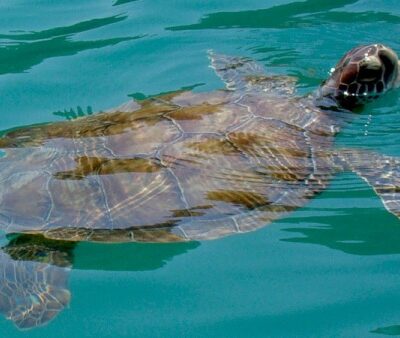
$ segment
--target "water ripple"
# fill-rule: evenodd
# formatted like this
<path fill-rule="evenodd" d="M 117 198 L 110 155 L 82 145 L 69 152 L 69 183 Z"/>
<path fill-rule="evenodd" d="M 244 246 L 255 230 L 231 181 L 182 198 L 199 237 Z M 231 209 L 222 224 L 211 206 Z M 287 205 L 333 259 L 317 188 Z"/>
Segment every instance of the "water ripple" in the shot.
<path fill-rule="evenodd" d="M 13 34 L 1 34 L 0 39 L 12 40 L 0 44 L 0 74 L 15 73 L 20 73 L 30 69 L 34 66 L 39 64 L 49 58 L 72 55 L 76 54 L 83 51 L 115 45 L 125 41 L 138 39 L 144 36 L 139 35 L 127 37 L 119 37 L 89 41 L 76 41 L 72 39 L 74 35 L 125 20 L 127 16 L 112 16 L 98 19 L 94 19 L 63 27 L 58 27 L 37 32 L 32 32 Z"/>
<path fill-rule="evenodd" d="M 355 14 L 353 13 L 341 11 L 331 11 L 358 2 L 354 0 L 346 0 L 331 2 L 324 2 L 316 0 L 309 0 L 302 2 L 297 2 L 275 6 L 270 8 L 236 12 L 219 12 L 209 14 L 202 18 L 199 23 L 186 25 L 168 27 L 167 29 L 174 31 L 185 30 L 212 29 L 243 28 L 273 28 L 277 29 L 300 28 L 316 25 L 326 22 L 351 23 L 358 22 L 358 23 L 375 22 L 400 23 L 400 17 L 389 13 L 368 11 Z"/>

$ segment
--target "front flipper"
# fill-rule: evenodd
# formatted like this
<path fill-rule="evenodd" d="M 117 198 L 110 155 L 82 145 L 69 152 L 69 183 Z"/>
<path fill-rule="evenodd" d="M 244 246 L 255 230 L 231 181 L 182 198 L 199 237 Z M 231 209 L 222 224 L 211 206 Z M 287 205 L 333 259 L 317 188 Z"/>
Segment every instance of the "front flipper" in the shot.
<path fill-rule="evenodd" d="M 393 157 L 362 150 L 346 150 L 340 151 L 338 155 L 344 162 L 347 168 L 356 173 L 370 185 L 381 199 L 386 209 L 396 216 L 400 218 L 400 158 Z"/>
<path fill-rule="evenodd" d="M 70 293 L 68 289 L 68 278 L 71 262 L 70 245 L 64 246 L 62 250 L 57 249 L 54 245 L 48 245 L 49 241 L 41 237 L 24 235 L 14 239 L 0 251 L 0 311 L 20 329 L 27 329 L 46 324 L 68 305 L 70 300 Z"/>
<path fill-rule="evenodd" d="M 286 96 L 295 94 L 297 78 L 290 76 L 266 75 L 264 67 L 257 62 L 248 58 L 217 54 L 212 51 L 209 51 L 209 56 L 211 63 L 211 67 L 226 85 L 227 89 L 231 90 L 246 91 L 251 90 L 252 92 L 257 91 L 267 94 L 271 94 L 281 96 Z"/>

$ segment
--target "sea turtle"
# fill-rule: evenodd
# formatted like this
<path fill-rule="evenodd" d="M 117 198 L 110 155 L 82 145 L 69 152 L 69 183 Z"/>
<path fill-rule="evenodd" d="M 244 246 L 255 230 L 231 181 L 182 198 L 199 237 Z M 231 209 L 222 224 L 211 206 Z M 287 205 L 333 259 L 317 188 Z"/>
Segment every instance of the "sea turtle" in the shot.
<path fill-rule="evenodd" d="M 46 323 L 68 303 L 70 295 L 67 285 L 68 268 L 71 264 L 69 253 L 75 241 L 130 242 L 169 242 L 211 239 L 258 229 L 300 207 L 326 187 L 330 178 L 339 171 L 353 170 L 373 187 L 389 211 L 400 218 L 400 176 L 399 159 L 359 150 L 339 150 L 332 147 L 334 137 L 344 125 L 353 118 L 352 109 L 379 96 L 399 83 L 399 68 L 397 54 L 381 43 L 353 48 L 338 63 L 328 78 L 313 95 L 298 97 L 295 92 L 296 79 L 289 76 L 266 76 L 262 66 L 251 59 L 221 55 L 210 52 L 211 66 L 226 85 L 226 89 L 210 93 L 179 91 L 127 103 L 115 109 L 70 121 L 58 122 L 15 129 L 4 134 L 0 141 L 3 156 L 0 160 L 0 227 L 7 234 L 24 234 L 12 239 L 0 254 L 0 310 L 19 327 L 28 328 Z"/>

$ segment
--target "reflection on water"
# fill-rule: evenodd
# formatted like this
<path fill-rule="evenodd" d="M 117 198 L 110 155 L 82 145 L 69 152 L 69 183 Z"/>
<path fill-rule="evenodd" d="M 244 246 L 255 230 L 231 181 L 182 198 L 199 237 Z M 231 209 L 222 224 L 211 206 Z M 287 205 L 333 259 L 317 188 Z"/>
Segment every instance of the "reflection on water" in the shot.
<path fill-rule="evenodd" d="M 266 55 L 260 61 L 267 61 L 269 65 L 277 65 L 275 66 L 294 63 L 295 60 L 301 55 L 298 51 L 290 49 L 280 48 L 276 48 L 268 46 L 263 45 L 261 46 L 252 48 L 253 54 L 259 54 Z"/>
<path fill-rule="evenodd" d="M 116 0 L 113 5 L 114 6 L 122 5 L 128 3 L 133 2 L 138 0 Z"/>
<path fill-rule="evenodd" d="M 69 272 L 71 268 L 89 270 L 134 271 L 147 271 L 161 268 L 176 256 L 194 249 L 200 245 L 198 242 L 186 242 L 160 245 L 147 243 L 146 245 L 135 243 L 116 245 L 103 245 L 92 243 L 81 243 L 78 251 L 91 252 L 90 255 L 74 255 L 75 242 L 49 240 L 39 235 L 22 235 L 18 236 L 11 236 L 8 244 L 1 249 L 0 256 L 0 311 L 21 329 L 44 325 L 52 319 L 69 304 L 71 296 L 68 286 Z"/>
<path fill-rule="evenodd" d="M 62 117 L 63 118 L 67 120 L 72 120 L 77 118 L 86 116 L 91 115 L 93 114 L 93 110 L 91 106 L 87 106 L 86 109 L 82 108 L 81 106 L 77 106 L 76 109 L 70 108 L 69 110 L 65 109 L 62 112 L 61 110 L 53 112 L 53 115 Z"/>
<path fill-rule="evenodd" d="M 123 42 L 140 38 L 141 36 L 124 37 L 105 39 L 90 41 L 78 41 L 72 40 L 73 35 L 122 21 L 127 16 L 111 16 L 98 19 L 94 19 L 63 27 L 58 27 L 37 32 L 33 32 L 13 34 L 0 34 L 0 39 L 11 40 L 12 42 L 0 42 L 0 74 L 15 73 L 20 73 L 25 71 L 49 58 L 72 55 L 76 54 L 82 51 L 110 46 Z M 8 61 L 13 60 L 13 62 Z"/>
<path fill-rule="evenodd" d="M 95 29 L 122 21 L 126 19 L 126 16 L 117 15 L 101 18 L 93 19 L 62 27 L 56 27 L 40 31 L 26 32 L 21 32 L 10 34 L 0 34 L 0 39 L 7 39 L 17 41 L 34 41 L 53 38 L 61 36 L 69 36 L 80 33 Z"/>
<path fill-rule="evenodd" d="M 311 0 L 301 2 L 296 2 L 272 7 L 264 9 L 234 12 L 226 12 L 212 13 L 201 19 L 199 23 L 186 25 L 177 26 L 166 28 L 173 31 L 184 30 L 213 29 L 246 28 L 274 28 L 278 29 L 289 28 L 299 28 L 329 22 L 351 23 L 354 22 L 371 22 L 382 21 L 390 23 L 400 23 L 400 17 L 386 13 L 368 11 L 355 14 L 353 13 L 331 11 L 333 10 L 348 5 L 356 3 L 356 0 L 327 1 Z"/>
<path fill-rule="evenodd" d="M 75 251 L 74 269 L 90 270 L 125 271 L 147 271 L 159 269 L 164 266 L 175 257 L 186 253 L 191 250 L 196 249 L 201 243 L 192 241 L 190 242 L 168 243 L 120 243 L 115 245 L 111 245 L 88 242 L 84 242 L 80 243 Z M 85 254 L 88 252 L 92 253 L 89 255 Z"/>
<path fill-rule="evenodd" d="M 399 336 L 400 334 L 400 325 L 393 325 L 391 326 L 381 327 L 371 331 L 369 332 L 383 335 L 394 336 Z"/>
<path fill-rule="evenodd" d="M 60 110 L 56 111 L 51 114 L 61 117 L 67 120 L 72 120 L 76 119 L 80 117 L 88 116 L 93 114 L 93 109 L 90 105 L 85 108 L 79 106 L 75 107 L 77 108 L 72 108 Z M 144 100 L 162 96 L 166 96 L 180 93 L 186 91 L 190 91 L 200 86 L 204 85 L 204 83 L 198 83 L 196 84 L 182 87 L 178 90 L 163 92 L 155 94 L 146 94 L 139 92 L 134 93 L 127 95 L 132 98 L 136 101 L 142 101 Z M 1 130 L 0 133 L 1 136 Z"/>
<path fill-rule="evenodd" d="M 163 96 L 173 96 L 182 92 L 187 91 L 191 91 L 196 88 L 204 85 L 204 83 L 197 83 L 192 85 L 186 86 L 184 86 L 177 90 L 175 90 L 153 94 L 147 94 L 139 92 L 134 93 L 127 95 L 135 100 L 140 101 L 144 100 L 158 97 Z"/>
<path fill-rule="evenodd" d="M 355 255 L 387 255 L 400 253 L 400 229 L 398 219 L 380 206 L 373 191 L 365 185 L 357 184 L 351 189 L 351 181 L 342 179 L 347 176 L 342 175 L 334 181 L 330 189 L 322 193 L 318 201 L 323 207 L 317 208 L 318 212 L 312 207 L 313 203 L 303 213 L 310 209 L 308 216 L 302 216 L 302 212 L 295 220 L 298 225 L 294 225 L 292 219 L 290 228 L 283 228 L 283 231 L 296 234 L 300 233 L 303 236 L 282 239 L 282 241 L 294 243 L 306 243 L 322 245 L 332 249 Z M 373 205 L 351 205 L 356 200 L 365 201 L 374 201 L 377 206 Z M 326 216 L 329 221 L 329 225 L 323 222 Z M 372 206 L 374 207 L 374 213 L 370 212 Z M 347 189 L 343 187 L 349 185 Z"/>
<path fill-rule="evenodd" d="M 283 230 L 292 233 L 301 233 L 304 237 L 299 237 L 283 239 L 283 241 L 298 243 L 308 243 L 321 245 L 350 254 L 363 255 L 373 255 L 400 254 L 400 243 L 398 239 L 400 238 L 400 228 L 397 219 L 387 214 L 385 210 L 379 211 L 375 211 L 373 215 L 367 212 L 359 213 L 355 210 L 351 215 L 341 216 L 329 216 L 329 225 L 320 224 L 321 216 L 313 218 L 313 217 L 302 220 L 295 218 L 305 227 L 292 227 Z M 357 218 L 357 223 L 354 222 L 354 218 Z"/>

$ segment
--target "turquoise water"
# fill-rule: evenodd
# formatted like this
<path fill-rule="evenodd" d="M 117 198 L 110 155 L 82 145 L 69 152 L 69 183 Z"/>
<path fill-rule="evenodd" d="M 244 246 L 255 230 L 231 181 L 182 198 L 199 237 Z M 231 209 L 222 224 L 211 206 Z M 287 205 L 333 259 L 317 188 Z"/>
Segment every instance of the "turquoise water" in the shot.
<path fill-rule="evenodd" d="M 255 232 L 213 241 L 175 244 L 124 244 L 112 245 L 80 243 L 74 252 L 74 267 L 70 275 L 71 304 L 47 326 L 23 332 L 17 330 L 10 321 L 0 317 L 0 331 L 2 337 L 155 337 L 198 336 L 239 337 L 363 337 L 400 334 L 400 314 L 398 306 L 400 298 L 400 221 L 384 209 L 380 201 L 364 182 L 352 174 L 342 174 L 333 181 L 331 187 L 302 209 L 267 227 Z M 103 110 L 119 105 L 131 96 L 152 95 L 191 86 L 198 92 L 216 89 L 224 86 L 208 66 L 206 51 L 211 48 L 220 53 L 249 56 L 261 62 L 272 72 L 298 76 L 300 94 L 314 90 L 345 51 L 361 43 L 383 42 L 400 53 L 400 6 L 396 0 L 376 1 L 232 1 L 225 0 L 197 3 L 186 1 L 111 1 L 70 1 L 66 3 L 50 1 L 3 0 L 0 4 L 0 130 L 31 124 L 63 120 L 64 110 Z M 400 98 L 397 90 L 368 106 L 352 125 L 343 130 L 337 142 L 339 146 L 368 148 L 385 154 L 400 156 Z"/>

